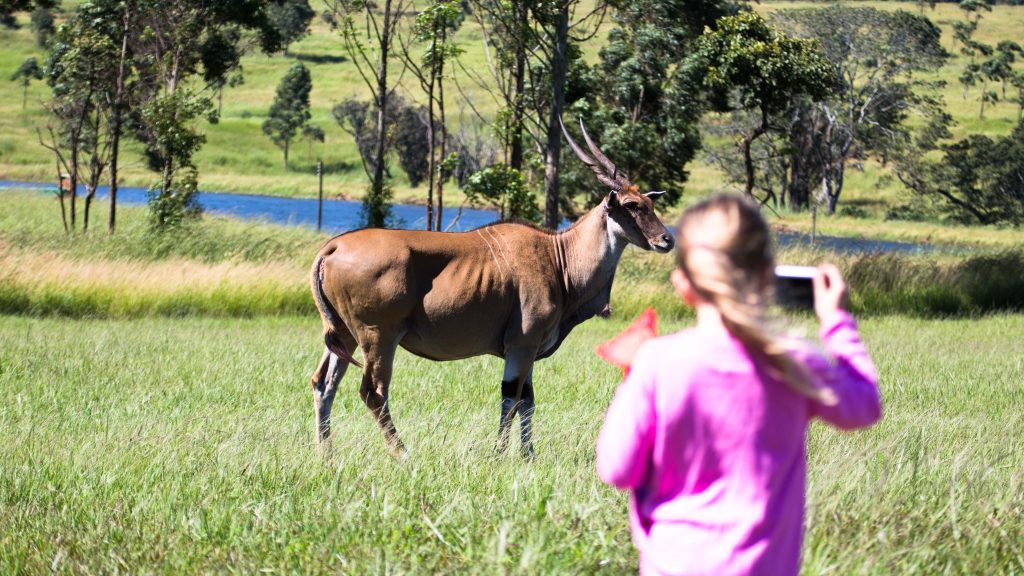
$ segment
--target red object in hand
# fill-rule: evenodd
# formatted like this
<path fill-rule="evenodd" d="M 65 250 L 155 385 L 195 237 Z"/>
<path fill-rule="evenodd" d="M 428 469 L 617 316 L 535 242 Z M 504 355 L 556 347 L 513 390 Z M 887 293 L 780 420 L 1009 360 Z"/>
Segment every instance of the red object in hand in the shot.
<path fill-rule="evenodd" d="M 634 357 L 641 345 L 649 339 L 656 337 L 658 333 L 657 324 L 657 314 L 653 308 L 648 308 L 628 327 L 618 335 L 597 347 L 596 352 L 602 359 L 621 368 L 624 374 L 628 374 Z"/>

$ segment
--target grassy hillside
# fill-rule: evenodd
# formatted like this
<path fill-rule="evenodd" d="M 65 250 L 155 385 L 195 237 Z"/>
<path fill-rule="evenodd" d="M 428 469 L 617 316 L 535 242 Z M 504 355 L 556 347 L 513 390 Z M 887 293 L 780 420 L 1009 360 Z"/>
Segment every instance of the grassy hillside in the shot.
<path fill-rule="evenodd" d="M 315 194 L 313 167 L 316 157 L 321 155 L 331 171 L 326 184 L 333 194 L 361 194 L 364 178 L 352 140 L 335 123 L 329 112 L 334 103 L 347 96 L 367 97 L 367 91 L 347 57 L 336 34 L 317 17 L 309 37 L 291 47 L 289 55 L 266 56 L 255 52 L 244 58 L 245 84 L 224 90 L 222 122 L 204 128 L 209 141 L 197 158 L 204 189 L 307 196 Z M 22 112 L 22 89 L 16 82 L 0 82 L 0 178 L 42 181 L 53 179 L 52 161 L 36 141 L 34 129 L 46 121 L 39 104 L 49 90 L 38 81 L 28 90 L 29 107 Z M 313 77 L 312 107 L 313 121 L 326 130 L 327 142 L 308 151 L 305 142 L 294 147 L 293 171 L 284 172 L 281 153 L 262 133 L 260 127 L 280 78 L 295 59 L 305 62 Z M 958 136 L 969 133 L 1006 134 L 1016 118 L 1016 104 L 1001 101 L 979 120 L 976 89 L 965 102 L 956 79 L 963 64 L 959 55 L 937 75 L 950 83 L 944 94 L 952 114 L 959 121 L 955 131 Z M 19 31 L 0 29 L 0 79 L 8 78 L 28 55 L 42 56 L 27 25 Z M 997 6 L 980 21 L 977 39 L 993 44 L 1000 39 L 1015 38 L 1024 26 L 1024 7 Z M 462 58 L 465 66 L 486 76 L 487 62 L 477 25 L 468 18 L 456 39 L 465 52 Z M 852 176 L 848 184 L 850 199 L 887 199 L 896 191 L 893 184 L 881 183 L 870 169 L 863 177 Z M 459 84 L 478 110 L 489 116 L 496 108 L 494 101 L 464 73 L 459 73 Z M 137 151 L 127 154 L 124 175 L 127 184 L 148 185 L 153 179 L 139 160 Z M 941 4 L 927 14 L 946 31 L 945 44 L 951 48 L 950 23 L 960 17 L 955 4 Z M 722 186 L 715 172 L 695 167 L 694 181 L 687 188 L 698 193 Z M 458 118 L 460 107 L 467 116 L 471 114 L 452 85 L 448 93 L 451 116 Z M 762 12 L 813 4 L 786 2 L 766 2 L 753 7 Z M 600 34 L 588 43 L 588 60 L 595 61 L 604 34 Z M 864 2 L 878 7 L 917 10 L 912 3 Z M 419 192 L 403 188 L 401 178 L 398 187 L 399 196 L 419 196 Z M 411 75 L 405 75 L 405 92 L 415 97 Z M 19 21 L 28 24 L 26 14 Z"/>

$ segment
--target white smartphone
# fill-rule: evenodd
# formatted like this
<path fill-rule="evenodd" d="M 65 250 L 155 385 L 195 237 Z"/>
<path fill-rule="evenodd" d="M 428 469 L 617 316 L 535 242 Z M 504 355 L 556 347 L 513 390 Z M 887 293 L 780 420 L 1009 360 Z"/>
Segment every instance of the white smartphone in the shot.
<path fill-rule="evenodd" d="M 774 269 L 776 293 L 776 300 L 780 305 L 788 308 L 813 309 L 814 305 L 814 298 L 813 279 L 817 274 L 817 268 L 813 266 L 777 265 Z"/>

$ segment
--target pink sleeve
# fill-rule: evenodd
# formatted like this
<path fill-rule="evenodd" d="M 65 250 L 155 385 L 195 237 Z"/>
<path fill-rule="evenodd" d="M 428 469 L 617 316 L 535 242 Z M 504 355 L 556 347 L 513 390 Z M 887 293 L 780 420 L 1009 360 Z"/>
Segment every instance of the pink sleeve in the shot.
<path fill-rule="evenodd" d="M 599 477 L 606 483 L 622 489 L 636 488 L 642 484 L 646 476 L 652 450 L 655 424 L 655 413 L 653 393 L 655 360 L 649 352 L 648 346 L 639 351 L 628 376 L 618 389 L 608 411 L 598 440 L 596 465 Z"/>
<path fill-rule="evenodd" d="M 811 368 L 837 394 L 838 402 L 831 407 L 812 401 L 811 413 L 841 429 L 854 429 L 870 426 L 881 418 L 882 410 L 876 369 L 861 340 L 854 320 L 848 313 L 842 312 L 833 324 L 821 326 L 821 338 L 826 350 L 835 362 L 830 365 L 823 360 L 812 362 Z"/>

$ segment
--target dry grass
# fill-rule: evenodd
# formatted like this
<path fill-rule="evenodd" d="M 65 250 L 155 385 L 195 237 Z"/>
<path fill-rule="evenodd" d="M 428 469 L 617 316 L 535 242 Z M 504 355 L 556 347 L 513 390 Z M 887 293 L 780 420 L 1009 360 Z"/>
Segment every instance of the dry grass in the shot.
<path fill-rule="evenodd" d="M 69 259 L 56 252 L 31 253 L 0 245 L 0 312 L 50 315 L 55 314 L 77 317 L 132 317 L 150 315 L 174 315 L 244 316 L 305 313 L 313 311 L 303 270 L 291 262 L 234 262 L 205 263 L 187 260 L 137 261 Z"/>

